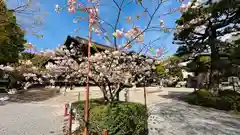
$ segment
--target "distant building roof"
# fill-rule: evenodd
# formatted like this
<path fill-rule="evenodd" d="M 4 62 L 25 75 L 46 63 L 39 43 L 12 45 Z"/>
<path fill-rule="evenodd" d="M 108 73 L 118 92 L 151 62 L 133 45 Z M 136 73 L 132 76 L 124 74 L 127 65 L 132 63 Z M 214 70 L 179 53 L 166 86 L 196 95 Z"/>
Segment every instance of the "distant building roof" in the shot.
<path fill-rule="evenodd" d="M 92 43 L 96 45 L 98 47 L 96 48 L 107 49 L 113 49 L 113 47 L 105 45 L 92 41 Z M 84 42 L 88 43 L 88 39 L 83 38 L 79 37 L 77 37 L 75 38 L 79 41 L 86 41 Z"/>
<path fill-rule="evenodd" d="M 72 41 L 78 43 L 78 44 L 82 44 L 87 46 L 88 44 L 88 39 L 80 37 L 76 36 L 78 37 L 74 37 L 68 36 L 64 44 L 67 46 L 71 46 L 70 45 Z M 92 44 L 95 44 L 97 48 L 98 49 L 103 50 L 112 49 L 114 48 L 106 45 L 100 44 L 96 42 L 93 42 L 92 40 Z"/>

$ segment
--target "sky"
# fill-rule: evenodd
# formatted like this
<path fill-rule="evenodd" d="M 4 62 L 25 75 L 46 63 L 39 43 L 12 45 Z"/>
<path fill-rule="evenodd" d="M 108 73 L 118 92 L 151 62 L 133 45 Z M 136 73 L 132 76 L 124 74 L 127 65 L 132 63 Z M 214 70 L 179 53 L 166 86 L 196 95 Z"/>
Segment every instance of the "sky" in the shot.
<path fill-rule="evenodd" d="M 74 36 L 78 36 L 88 38 L 88 25 L 87 21 L 82 21 L 76 24 L 72 21 L 77 17 L 87 17 L 87 14 L 82 12 L 70 13 L 65 9 L 59 13 L 55 13 L 55 5 L 58 4 L 62 7 L 66 7 L 67 3 L 67 0 L 42 0 L 37 3 L 37 2 L 33 0 L 32 7 L 33 8 L 37 7 L 41 9 L 41 15 L 43 19 L 42 25 L 34 27 L 35 31 L 36 31 L 44 36 L 42 38 L 38 38 L 27 30 L 26 33 L 25 39 L 29 42 L 36 46 L 37 50 L 54 49 L 60 44 L 63 44 L 68 35 Z M 118 27 L 118 29 L 124 28 L 125 31 L 131 28 L 133 24 L 142 28 L 144 28 L 148 22 L 149 19 L 143 14 L 143 10 L 140 6 L 133 3 L 125 7 L 121 15 Z M 152 25 L 159 25 L 160 20 L 163 20 L 166 27 L 175 28 L 175 20 L 179 18 L 181 14 L 178 12 L 165 16 L 160 16 L 172 9 L 178 8 L 182 4 L 176 0 L 169 0 L 161 5 L 159 9 L 156 14 L 156 17 L 152 20 Z M 153 47 L 154 49 L 166 47 L 168 52 L 167 56 L 172 54 L 176 51 L 177 47 L 176 45 L 172 44 L 173 38 L 173 33 L 166 33 L 158 31 L 153 31 L 145 33 L 145 39 L 144 43 L 147 43 L 156 39 L 157 37 L 161 37 L 160 40 L 156 41 Z M 99 14 L 100 18 L 104 20 L 103 27 L 107 30 L 109 37 L 112 37 L 112 30 L 105 22 L 110 23 L 114 25 L 116 21 L 117 17 L 117 9 L 113 7 L 114 3 L 109 0 L 101 0 L 101 5 L 104 6 L 99 8 Z M 34 20 L 30 17 L 17 14 L 17 18 L 21 25 L 27 24 Z M 150 13 L 153 13 L 153 9 L 157 6 L 156 0 L 152 0 L 155 2 L 150 2 L 151 0 L 145 0 L 143 4 L 147 7 Z M 140 20 L 136 20 L 131 24 L 127 24 L 124 18 L 127 16 L 136 17 L 136 15 L 140 15 Z M 100 36 L 93 34 L 93 40 L 100 43 L 105 44 L 112 45 Z M 7 7 L 11 8 L 17 5 L 16 0 L 7 0 Z M 138 51 L 141 45 L 134 45 L 132 49 Z M 124 40 L 120 39 L 119 38 L 118 43 L 119 44 L 123 43 Z M 79 29 L 78 33 L 73 31 L 78 28 Z M 28 28 L 28 25 L 25 25 L 24 28 Z M 187 0 L 183 3 L 187 3 Z M 86 1 L 82 0 L 80 1 Z"/>

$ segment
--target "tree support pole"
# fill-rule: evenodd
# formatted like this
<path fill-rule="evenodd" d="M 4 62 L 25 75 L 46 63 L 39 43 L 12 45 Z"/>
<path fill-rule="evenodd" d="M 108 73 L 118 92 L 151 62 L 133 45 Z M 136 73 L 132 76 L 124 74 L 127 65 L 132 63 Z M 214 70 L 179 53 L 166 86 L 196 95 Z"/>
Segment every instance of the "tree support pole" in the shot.
<path fill-rule="evenodd" d="M 68 131 L 69 135 L 72 135 L 72 117 L 73 119 L 72 112 L 72 108 L 70 108 L 69 117 L 69 133 Z"/>
<path fill-rule="evenodd" d="M 144 77 L 144 104 L 147 109 L 147 107 L 146 94 L 146 81 Z"/>
<path fill-rule="evenodd" d="M 89 34 L 88 49 L 88 68 L 87 75 L 86 84 L 85 99 L 84 117 L 85 122 L 84 135 L 88 135 L 88 129 L 89 113 L 89 81 L 90 65 L 90 61 L 89 61 L 91 49 L 92 31 L 92 23 L 90 22 L 91 16 L 89 13 L 88 17 L 89 15 Z"/>

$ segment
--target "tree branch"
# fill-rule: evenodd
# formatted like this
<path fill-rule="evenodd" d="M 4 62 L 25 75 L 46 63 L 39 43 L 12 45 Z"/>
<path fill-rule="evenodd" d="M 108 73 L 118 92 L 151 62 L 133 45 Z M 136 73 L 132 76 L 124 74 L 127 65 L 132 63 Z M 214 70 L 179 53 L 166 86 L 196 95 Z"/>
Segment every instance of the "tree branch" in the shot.
<path fill-rule="evenodd" d="M 17 7 L 13 9 L 9 9 L 11 10 L 9 11 L 18 12 L 19 8 L 20 10 L 20 12 L 25 10 L 28 6 L 28 4 L 24 4 L 26 5 L 22 5 Z"/>
<path fill-rule="evenodd" d="M 129 1 L 128 3 L 123 6 L 123 9 L 133 2 L 133 0 Z"/>
<path fill-rule="evenodd" d="M 135 40 L 147 30 L 151 24 L 152 21 L 156 13 L 160 7 L 161 3 L 160 4 L 159 3 L 157 7 L 151 16 L 150 15 L 150 19 L 145 29 L 132 39 L 127 43 L 127 44 L 120 48 L 120 50 L 124 49 L 126 46 L 130 44 Z"/>
<path fill-rule="evenodd" d="M 124 1 L 125 0 L 122 0 L 121 5 L 120 3 L 120 7 L 115 0 L 113 0 L 113 1 L 118 8 L 117 20 L 116 21 L 114 28 L 114 32 L 116 32 L 117 28 L 119 22 L 122 9 L 122 8 Z M 114 44 L 116 50 L 117 48 L 117 40 L 115 36 L 114 38 Z"/>

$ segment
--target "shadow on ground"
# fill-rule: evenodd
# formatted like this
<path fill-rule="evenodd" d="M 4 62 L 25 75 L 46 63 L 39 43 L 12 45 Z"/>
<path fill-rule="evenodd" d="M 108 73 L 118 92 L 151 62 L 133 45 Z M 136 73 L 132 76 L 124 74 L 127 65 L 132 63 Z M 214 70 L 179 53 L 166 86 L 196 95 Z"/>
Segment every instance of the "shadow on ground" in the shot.
<path fill-rule="evenodd" d="M 186 95 L 190 94 L 192 92 L 182 92 L 168 91 L 168 94 L 166 95 L 157 95 L 164 98 L 171 99 L 182 100 L 182 98 Z"/>
<path fill-rule="evenodd" d="M 47 100 L 56 96 L 59 95 L 59 91 L 56 89 L 52 89 L 40 88 L 42 89 L 34 90 L 29 90 L 25 92 L 11 95 L 8 95 L 9 98 L 5 104 L 1 104 L 1 105 L 5 105 L 7 103 L 12 102 L 21 103 L 38 102 L 42 101 Z"/>
<path fill-rule="evenodd" d="M 166 98 L 172 98 L 164 102 L 156 104 L 149 109 L 150 116 L 148 120 L 149 131 L 149 135 L 206 135 L 240 135 L 240 116 L 236 115 L 229 114 L 228 112 L 216 110 L 216 109 L 207 108 L 198 106 L 190 105 L 177 99 L 186 93 L 171 92 L 168 96 L 162 96 Z"/>

